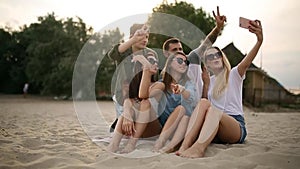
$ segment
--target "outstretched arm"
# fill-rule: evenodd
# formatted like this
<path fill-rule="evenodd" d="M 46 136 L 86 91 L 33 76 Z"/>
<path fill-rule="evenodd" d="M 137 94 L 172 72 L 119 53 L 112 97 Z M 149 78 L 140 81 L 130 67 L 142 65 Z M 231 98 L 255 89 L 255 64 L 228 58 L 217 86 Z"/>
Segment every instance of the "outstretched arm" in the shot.
<path fill-rule="evenodd" d="M 241 77 L 242 76 L 246 73 L 246 72 L 249 67 L 256 56 L 262 44 L 263 40 L 263 33 L 261 23 L 259 20 L 254 20 L 256 21 L 250 21 L 250 25 L 248 29 L 250 33 L 251 32 L 257 35 L 257 41 L 253 48 L 250 51 L 246 56 L 238 65 L 238 71 Z"/>

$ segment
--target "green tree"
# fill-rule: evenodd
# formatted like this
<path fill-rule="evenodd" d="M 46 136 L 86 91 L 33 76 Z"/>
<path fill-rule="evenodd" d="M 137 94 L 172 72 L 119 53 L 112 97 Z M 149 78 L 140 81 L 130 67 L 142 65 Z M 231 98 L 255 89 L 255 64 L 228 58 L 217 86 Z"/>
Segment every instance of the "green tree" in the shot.
<path fill-rule="evenodd" d="M 99 64 L 98 73 L 97 72 L 96 83 L 96 92 L 99 93 L 107 95 L 105 94 L 111 94 L 111 84 L 112 78 L 116 68 L 115 64 L 113 61 L 106 57 L 104 57 L 108 50 L 115 44 L 120 43 L 123 38 L 124 38 L 124 34 L 121 34 L 119 29 L 117 28 L 114 30 L 105 31 L 104 34 L 100 35 L 99 39 L 100 39 L 99 43 L 100 43 L 98 50 L 101 57 L 99 58 L 104 58 L 101 60 L 101 64 Z"/>
<path fill-rule="evenodd" d="M 7 93 L 21 93 L 24 84 L 27 80 L 27 78 L 24 69 L 25 71 L 26 60 L 24 47 L 22 46 L 18 40 L 18 37 L 19 33 L 15 31 L 16 32 L 10 31 L 13 29 L 9 28 L 4 28 L 6 29 L 0 29 L 0 76 L 1 80 L 0 87 L 0 92 Z"/>
<path fill-rule="evenodd" d="M 74 21 L 73 18 L 67 18 L 67 20 L 57 20 L 55 15 L 53 13 L 43 17 L 38 17 L 39 23 L 32 24 L 28 27 L 25 27 L 23 31 L 23 38 L 29 41 L 26 51 L 28 56 L 28 63 L 26 67 L 26 72 L 30 81 L 34 86 L 38 86 L 42 94 L 66 95 L 70 96 L 72 89 L 72 75 L 75 62 L 78 55 L 82 47 L 89 37 L 92 31 L 92 28 L 86 28 L 86 26 L 80 18 L 77 18 L 78 21 Z"/>
<path fill-rule="evenodd" d="M 120 42 L 124 35 L 120 33 L 119 29 L 117 28 L 114 30 L 109 30 L 102 33 L 98 32 L 93 35 L 89 39 L 85 44 L 82 49 L 78 58 L 75 65 L 73 77 L 73 95 L 75 99 L 85 100 L 94 99 L 96 93 L 96 97 L 103 97 L 110 96 L 110 91 L 113 74 L 115 70 L 115 65 L 113 61 L 106 57 L 104 57 L 108 50 L 115 44 Z"/>
<path fill-rule="evenodd" d="M 10 50 L 10 48 L 12 41 L 12 37 L 10 33 L 3 29 L 0 29 L 0 77 L 1 81 L 0 84 L 0 88 L 1 92 L 7 92 L 8 87 L 9 89 L 10 79 L 9 72 L 11 65 L 10 61 L 11 61 L 13 55 L 12 54 Z"/>

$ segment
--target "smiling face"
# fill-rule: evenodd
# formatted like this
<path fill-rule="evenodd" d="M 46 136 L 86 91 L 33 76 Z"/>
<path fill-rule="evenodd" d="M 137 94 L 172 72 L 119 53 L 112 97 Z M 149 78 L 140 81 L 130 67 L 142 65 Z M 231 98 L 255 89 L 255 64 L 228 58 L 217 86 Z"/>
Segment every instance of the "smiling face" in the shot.
<path fill-rule="evenodd" d="M 148 33 L 144 35 L 142 40 L 141 40 L 138 42 L 134 44 L 133 43 L 133 47 L 139 50 L 141 50 L 145 48 L 146 48 L 146 47 L 148 43 L 149 37 L 149 33 Z"/>
<path fill-rule="evenodd" d="M 177 53 L 179 54 L 176 54 L 174 58 L 172 59 L 171 68 L 179 73 L 185 73 L 187 71 L 189 62 L 187 61 L 187 57 L 185 55 L 181 54 Z"/>
<path fill-rule="evenodd" d="M 207 50 L 205 54 L 205 62 L 208 68 L 214 72 L 219 71 L 223 69 L 223 56 L 222 52 L 214 48 L 211 48 Z"/>

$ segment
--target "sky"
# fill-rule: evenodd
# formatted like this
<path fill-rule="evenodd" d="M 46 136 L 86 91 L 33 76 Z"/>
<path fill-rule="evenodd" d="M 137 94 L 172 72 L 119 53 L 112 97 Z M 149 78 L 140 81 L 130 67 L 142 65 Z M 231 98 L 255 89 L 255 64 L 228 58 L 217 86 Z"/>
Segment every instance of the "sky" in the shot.
<path fill-rule="evenodd" d="M 245 29 L 238 27 L 238 21 L 240 16 L 251 19 L 260 19 L 262 24 L 264 35 L 264 41 L 260 51 L 253 62 L 257 66 L 262 68 L 269 75 L 274 78 L 287 89 L 300 89 L 300 25 L 299 20 L 300 0 L 211 0 L 186 0 L 186 2 L 193 4 L 195 8 L 202 8 L 212 16 L 212 12 L 218 5 L 220 8 L 220 13 L 227 16 L 227 22 L 222 34 L 217 40 L 214 45 L 218 46 L 222 48 L 233 42 L 236 47 L 244 54 L 251 50 L 256 41 L 256 37 Z M 54 12 L 59 19 L 78 16 L 89 26 L 93 27 L 95 31 L 100 30 L 108 25 L 117 21 L 123 18 L 139 14 L 151 13 L 153 8 L 161 4 L 164 0 L 110 0 L 106 1 L 92 0 L 0 0 L 0 27 L 9 26 L 16 29 L 21 26 L 37 22 L 37 16 L 45 16 L 49 13 Z M 174 0 L 168 0 L 168 2 L 173 4 Z"/>

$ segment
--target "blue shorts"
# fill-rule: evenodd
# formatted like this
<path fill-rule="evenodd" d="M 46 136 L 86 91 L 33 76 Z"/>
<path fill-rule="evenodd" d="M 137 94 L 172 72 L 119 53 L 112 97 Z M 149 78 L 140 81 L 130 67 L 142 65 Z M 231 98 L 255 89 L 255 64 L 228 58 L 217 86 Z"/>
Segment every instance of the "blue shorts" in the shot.
<path fill-rule="evenodd" d="M 246 130 L 244 117 L 241 115 L 228 115 L 232 117 L 239 122 L 240 127 L 241 131 L 241 136 L 238 142 L 236 143 L 240 144 L 244 143 L 245 139 L 247 135 L 247 130 Z M 215 143 L 219 143 L 223 144 L 226 142 L 223 142 L 216 136 L 212 142 Z"/>
<path fill-rule="evenodd" d="M 241 131 L 241 135 L 240 139 L 238 143 L 244 143 L 245 139 L 247 135 L 247 130 L 246 130 L 244 117 L 241 115 L 229 115 L 238 121 L 240 126 Z"/>

